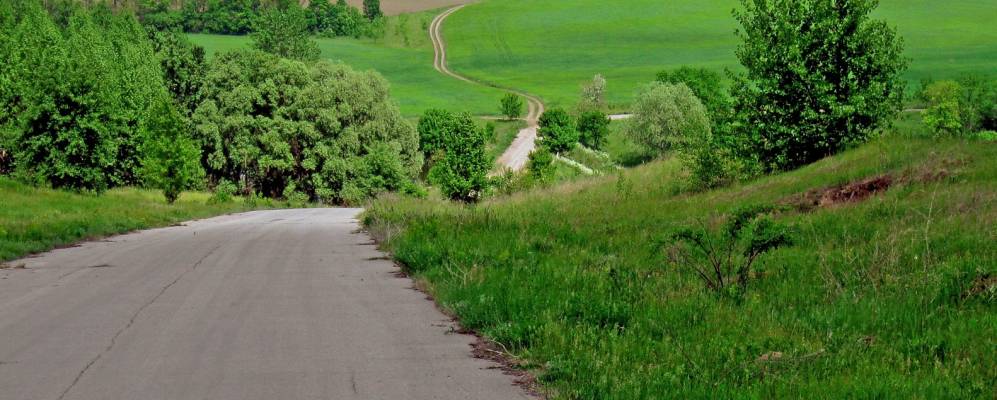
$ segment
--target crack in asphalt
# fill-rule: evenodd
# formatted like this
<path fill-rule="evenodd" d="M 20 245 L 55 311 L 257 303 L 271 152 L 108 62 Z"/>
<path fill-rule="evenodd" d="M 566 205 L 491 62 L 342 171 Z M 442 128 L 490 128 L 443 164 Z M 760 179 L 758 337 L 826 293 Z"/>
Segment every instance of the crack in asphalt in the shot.
<path fill-rule="evenodd" d="M 112 337 L 109 345 L 86 364 L 80 371 L 72 382 L 59 396 L 58 400 L 64 399 L 73 388 L 79 383 L 82 378 L 90 368 L 115 346 L 118 337 L 130 328 L 145 309 L 152 305 L 172 287 L 182 279 L 189 273 L 195 271 L 203 262 L 206 259 L 215 253 L 222 245 L 218 244 L 203 256 L 194 264 L 175 279 L 165 286 L 150 300 L 141 306 L 130 318 L 126 325 L 117 331 Z"/>

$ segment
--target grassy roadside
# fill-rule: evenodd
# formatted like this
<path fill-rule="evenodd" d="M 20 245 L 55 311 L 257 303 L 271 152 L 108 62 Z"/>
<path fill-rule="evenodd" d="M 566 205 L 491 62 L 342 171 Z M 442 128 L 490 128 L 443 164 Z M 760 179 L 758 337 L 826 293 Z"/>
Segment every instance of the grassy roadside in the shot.
<path fill-rule="evenodd" d="M 997 395 L 997 247 L 997 143 L 886 138 L 793 172 L 763 178 L 741 186 L 702 193 L 683 193 L 682 172 L 675 160 L 659 161 L 612 176 L 578 180 L 565 185 L 464 207 L 431 200 L 384 198 L 373 204 L 363 219 L 369 228 L 429 289 L 442 306 L 459 316 L 463 324 L 501 343 L 535 372 L 554 398 L 574 399 L 709 398 L 988 398 Z M 704 292 L 699 281 L 666 262 L 657 245 L 671 231 L 703 221 L 716 224 L 718 215 L 745 204 L 786 204 L 776 219 L 793 227 L 796 244 L 763 257 L 746 296 L 737 300 Z M 863 201 L 808 209 L 792 200 L 805 192 L 886 174 L 893 178 L 894 186 Z"/>
<path fill-rule="evenodd" d="M 81 241 L 147 228 L 164 226 L 187 220 L 249 210 L 242 202 L 208 205 L 209 193 L 186 193 L 173 205 L 166 204 L 161 193 L 157 191 L 129 188 L 113 189 L 99 196 L 30 187 L 0 176 L 0 261 L 5 261 Z"/>

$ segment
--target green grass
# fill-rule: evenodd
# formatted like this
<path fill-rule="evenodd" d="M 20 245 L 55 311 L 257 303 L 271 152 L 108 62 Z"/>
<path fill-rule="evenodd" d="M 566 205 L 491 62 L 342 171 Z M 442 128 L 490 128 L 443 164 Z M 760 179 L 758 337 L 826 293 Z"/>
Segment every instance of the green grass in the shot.
<path fill-rule="evenodd" d="M 528 0 L 486 0 L 469 6 L 450 17 L 444 27 L 450 51 L 450 68 L 461 73 L 502 86 L 522 89 L 539 95 L 552 106 L 572 106 L 577 100 L 581 84 L 599 72 L 608 80 L 607 98 L 617 109 L 624 108 L 641 85 L 652 80 L 659 70 L 687 65 L 702 66 L 717 70 L 737 67 L 734 49 L 738 42 L 733 33 L 737 25 L 730 13 L 738 3 L 733 0 L 702 1 L 698 0 L 631 0 L 624 2 L 593 0 L 554 0 L 541 3 Z M 972 72 L 997 76 L 997 30 L 991 22 L 997 9 L 991 0 L 959 0 L 943 2 L 923 0 L 884 0 L 876 15 L 897 27 L 906 42 L 907 55 L 913 59 L 907 78 L 914 81 L 926 76 L 941 78 Z"/>
<path fill-rule="evenodd" d="M 499 342 L 535 373 L 554 399 L 763 398 L 994 398 L 997 392 L 997 228 L 997 142 L 886 138 L 797 170 L 725 189 L 699 193 L 682 192 L 684 172 L 675 160 L 658 161 L 614 175 L 577 180 L 561 186 L 491 200 L 473 207 L 435 201 L 389 197 L 372 204 L 363 221 L 446 309 L 458 316 L 463 325 Z M 883 174 L 892 174 L 897 182 L 889 190 L 861 202 L 803 211 L 792 208 L 775 216 L 794 230 L 795 244 L 762 257 L 746 295 L 739 299 L 709 294 L 695 277 L 668 263 L 657 245 L 672 231 L 704 221 L 715 223 L 718 215 L 747 204 L 778 204 L 797 194 Z M 779 361 L 761 362 L 756 359 L 772 351 L 784 354 Z"/>
<path fill-rule="evenodd" d="M 30 187 L 0 176 L 0 261 L 10 260 L 26 255 L 78 242 L 140 229 L 164 226 L 183 221 L 248 210 L 241 201 L 225 204 L 206 205 L 209 193 L 184 193 L 176 204 L 167 205 L 161 192 L 130 188 L 113 189 L 99 196 Z"/>
<path fill-rule="evenodd" d="M 497 115 L 499 111 L 499 101 L 503 92 L 491 88 L 468 84 L 441 74 L 433 69 L 433 48 L 428 36 L 428 25 L 438 11 L 431 11 L 390 17 L 384 39 L 316 38 L 324 59 L 342 62 L 360 70 L 377 70 L 391 83 L 391 93 L 405 116 L 416 117 L 429 108 L 442 108 L 457 112 L 465 111 L 477 115 Z M 221 52 L 252 47 L 250 37 L 201 34 L 188 35 L 194 43 L 204 47 L 209 55 Z"/>

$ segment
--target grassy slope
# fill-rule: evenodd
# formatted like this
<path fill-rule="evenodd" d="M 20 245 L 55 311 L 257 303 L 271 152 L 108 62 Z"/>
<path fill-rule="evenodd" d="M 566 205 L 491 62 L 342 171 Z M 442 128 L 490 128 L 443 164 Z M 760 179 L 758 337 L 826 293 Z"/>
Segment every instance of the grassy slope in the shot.
<path fill-rule="evenodd" d="M 115 189 L 100 196 L 78 194 L 62 191 L 34 188 L 0 177 L 0 262 L 84 240 L 121 233 L 133 230 L 167 225 L 181 221 L 247 210 L 241 203 L 206 205 L 209 195 L 204 193 L 185 193 L 175 205 L 166 205 L 161 192 L 129 188 Z"/>
<path fill-rule="evenodd" d="M 577 99 L 580 85 L 599 72 L 608 79 L 608 100 L 619 105 L 628 103 L 639 85 L 652 80 L 658 70 L 685 65 L 699 65 L 719 70 L 738 66 L 733 51 L 738 41 L 733 34 L 737 25 L 730 13 L 737 3 L 733 0 L 630 0 L 623 2 L 596 0 L 556 0 L 539 3 L 528 0 L 488 0 L 470 6 L 452 16 L 444 27 L 450 50 L 449 58 L 452 69 L 476 78 L 538 94 L 553 105 L 572 105 Z M 997 74 L 993 66 L 997 61 L 997 31 L 990 20 L 997 12 L 997 4 L 989 0 L 960 0 L 943 2 L 923 0 L 883 0 L 878 15 L 897 27 L 905 38 L 912 63 L 908 78 L 916 80 L 924 76 L 949 77 L 968 72 Z"/>
<path fill-rule="evenodd" d="M 481 331 L 540 369 L 540 377 L 558 398 L 621 399 L 684 397 L 723 398 L 989 398 L 997 395 L 997 302 L 982 295 L 964 296 L 977 278 L 997 275 L 997 143 L 883 139 L 793 172 L 767 177 L 745 185 L 697 194 L 682 193 L 678 163 L 669 160 L 626 171 L 623 179 L 613 176 L 578 181 L 560 187 L 496 200 L 471 208 L 424 200 L 388 198 L 373 204 L 364 221 L 427 286 L 442 305 L 457 314 L 465 326 Z M 914 183 L 900 184 L 866 202 L 778 215 L 778 219 L 794 227 L 798 244 L 763 257 L 748 293 L 740 302 L 705 293 L 697 280 L 666 262 L 655 246 L 670 231 L 744 204 L 775 203 L 792 195 L 885 173 L 916 179 Z M 758 356 L 776 351 L 784 353 L 780 362 L 756 363 Z M 926 172 L 946 171 L 947 177 L 937 181 L 919 181 Z"/>
<path fill-rule="evenodd" d="M 443 108 L 453 111 L 466 111 L 476 115 L 497 115 L 502 91 L 465 83 L 443 75 L 433 69 L 433 47 L 428 36 L 428 26 L 433 18 L 440 11 L 429 11 L 390 17 L 384 39 L 324 38 L 317 39 L 324 58 L 343 62 L 361 70 L 373 69 L 385 76 L 391 84 L 392 97 L 397 101 L 403 114 L 410 117 L 418 116 L 427 108 Z M 189 35 L 194 43 L 204 46 L 209 54 L 251 47 L 250 37 L 197 34 Z"/>

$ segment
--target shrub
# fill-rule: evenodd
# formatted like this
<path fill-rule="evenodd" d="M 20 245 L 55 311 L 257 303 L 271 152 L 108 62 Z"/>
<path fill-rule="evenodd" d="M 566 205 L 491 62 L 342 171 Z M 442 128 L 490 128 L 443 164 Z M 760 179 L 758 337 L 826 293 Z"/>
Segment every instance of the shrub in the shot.
<path fill-rule="evenodd" d="M 677 267 L 693 272 L 703 283 L 705 288 L 719 294 L 730 294 L 739 295 L 746 291 L 751 276 L 752 268 L 759 257 L 770 251 L 792 243 L 787 227 L 777 223 L 767 214 L 772 209 L 768 207 L 748 207 L 736 210 L 729 215 L 719 232 L 714 232 L 707 228 L 705 222 L 701 223 L 701 227 L 680 229 L 669 237 L 663 244 L 668 246 L 667 255 L 670 262 Z"/>
<path fill-rule="evenodd" d="M 958 83 L 963 88 L 959 101 L 963 127 L 964 132 L 974 132 L 981 129 L 997 130 L 997 80 L 990 79 L 977 75 L 968 75 L 959 79 Z"/>
<path fill-rule="evenodd" d="M 652 82 L 639 93 L 633 107 L 633 117 L 625 121 L 624 132 L 637 143 L 646 147 L 658 155 L 672 149 L 683 147 L 695 142 L 701 142 L 702 138 L 710 135 L 710 122 L 705 108 L 699 100 L 685 84 L 671 84 Z"/>
<path fill-rule="evenodd" d="M 431 182 L 439 186 L 443 195 L 453 200 L 468 202 L 474 202 L 480 199 L 488 183 L 487 175 L 490 165 L 485 152 L 485 140 L 482 130 L 478 128 L 471 116 L 465 113 L 456 116 L 443 141 L 443 155 L 430 171 L 429 176 Z"/>
<path fill-rule="evenodd" d="M 255 191 L 270 197 L 279 197 L 290 183 L 312 199 L 329 203 L 356 204 L 382 191 L 399 189 L 419 173 L 423 157 L 419 150 L 419 138 L 413 126 L 404 119 L 389 97 L 388 84 L 375 72 L 356 72 L 346 66 L 322 61 L 310 66 L 257 51 L 221 53 L 210 64 L 204 87 L 204 100 L 193 116 L 196 138 L 203 150 L 202 163 L 213 182 L 222 179 L 239 182 L 250 192 Z"/>
<path fill-rule="evenodd" d="M 221 204 L 228 203 L 232 201 L 238 189 L 236 185 L 226 179 L 222 179 L 215 187 L 212 195 L 208 200 L 208 204 Z M 255 206 L 257 197 L 255 193 L 251 193 L 247 198 L 247 201 Z"/>
<path fill-rule="evenodd" d="M 734 13 L 741 26 L 739 35 L 743 42 L 735 52 L 747 73 L 733 76 L 732 94 L 735 105 L 737 134 L 747 138 L 745 153 L 758 156 L 767 169 L 788 169 L 807 164 L 839 151 L 848 144 L 865 141 L 875 129 L 891 122 L 901 106 L 905 84 L 902 74 L 907 66 L 901 38 L 885 22 L 871 19 L 870 15 L 879 3 L 875 0 L 833 1 L 827 0 L 741 0 L 743 10 Z"/>
<path fill-rule="evenodd" d="M 590 111 L 597 111 L 602 110 L 605 106 L 605 99 L 606 81 L 601 74 L 597 74 L 593 78 L 591 82 L 582 87 L 581 96 L 578 107 L 579 111 L 583 113 Z"/>
<path fill-rule="evenodd" d="M 579 133 L 579 142 L 587 147 L 594 149 L 601 149 L 605 143 L 609 133 L 609 127 L 610 121 L 608 117 L 600 111 L 587 111 L 580 116 L 577 122 L 577 130 Z"/>
<path fill-rule="evenodd" d="M 182 191 L 195 188 L 203 181 L 204 172 L 200 164 L 200 150 L 195 142 L 188 135 L 189 129 L 187 121 L 168 100 L 164 99 L 142 120 L 142 128 L 145 140 L 142 150 L 143 158 L 142 175 L 147 185 L 163 190 L 167 202 L 172 203 L 176 201 Z"/>
<path fill-rule="evenodd" d="M 924 95 L 927 101 L 927 108 L 922 115 L 925 125 L 938 136 L 959 134 L 963 128 L 963 120 L 960 114 L 960 98 L 962 90 L 959 84 L 953 81 L 939 81 L 931 84 L 924 89 Z"/>
<path fill-rule="evenodd" d="M 507 93 L 501 100 L 501 112 L 509 120 L 517 119 L 522 115 L 523 101 L 521 97 L 514 93 Z"/>
<path fill-rule="evenodd" d="M 251 34 L 254 48 L 286 58 L 304 61 L 316 61 L 320 53 L 317 43 L 310 37 L 307 19 L 303 10 L 296 6 L 290 6 L 285 9 L 271 8 L 260 13 L 253 25 L 255 31 Z"/>
<path fill-rule="evenodd" d="M 983 131 L 979 132 L 974 135 L 978 140 L 989 141 L 997 141 L 997 132 L 993 131 Z"/>
<path fill-rule="evenodd" d="M 579 135 L 570 116 L 565 110 L 558 108 L 545 111 L 542 115 L 539 120 L 538 136 L 540 145 L 547 148 L 551 152 L 557 154 L 570 151 L 578 141 Z"/>
<path fill-rule="evenodd" d="M 532 179 L 537 182 L 542 183 L 549 181 L 553 176 L 555 168 L 554 163 L 554 155 L 545 147 L 539 147 L 529 154 L 529 158 L 527 168 Z"/>

